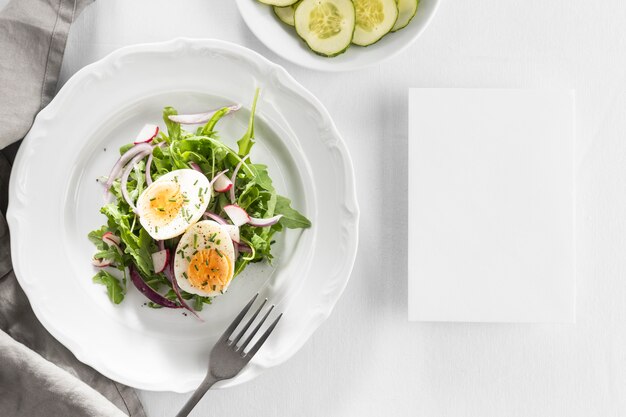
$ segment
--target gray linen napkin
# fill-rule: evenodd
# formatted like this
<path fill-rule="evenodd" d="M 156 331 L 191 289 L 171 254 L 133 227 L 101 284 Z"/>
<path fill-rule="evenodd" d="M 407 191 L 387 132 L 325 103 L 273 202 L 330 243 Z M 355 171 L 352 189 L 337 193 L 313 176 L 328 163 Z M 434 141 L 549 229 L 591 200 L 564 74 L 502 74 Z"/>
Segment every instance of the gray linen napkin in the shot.
<path fill-rule="evenodd" d="M 4 215 L 7 205 L 7 189 L 11 166 L 19 141 L 28 131 L 37 112 L 50 101 L 55 91 L 68 33 L 73 20 L 92 0 L 12 0 L 0 13 L 0 121 L 0 148 L 4 148 L 0 155 L 0 417 L 12 417 L 123 416 L 146 417 L 135 390 L 109 380 L 78 360 L 46 331 L 36 318 L 25 295 L 18 284 L 11 265 L 9 235 Z"/>

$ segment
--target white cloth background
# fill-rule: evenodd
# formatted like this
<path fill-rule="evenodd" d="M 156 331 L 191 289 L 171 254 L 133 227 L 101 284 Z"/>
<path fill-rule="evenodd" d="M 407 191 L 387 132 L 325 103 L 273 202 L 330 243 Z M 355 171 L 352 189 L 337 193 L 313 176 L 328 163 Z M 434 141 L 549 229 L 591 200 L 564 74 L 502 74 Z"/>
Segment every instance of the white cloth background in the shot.
<path fill-rule="evenodd" d="M 326 105 L 344 136 L 354 159 L 362 217 L 360 249 L 351 281 L 331 317 L 296 356 L 282 366 L 239 388 L 209 393 L 193 415 L 200 416 L 454 416 L 625 416 L 626 410 L 626 3 L 619 0 L 592 2 L 577 0 L 444 1 L 430 27 L 411 49 L 384 64 L 356 72 L 327 75 L 300 68 L 280 60 L 256 40 L 243 23 L 232 0 L 109 0 L 96 2 L 81 15 L 73 27 L 68 41 L 61 83 L 79 69 L 123 45 L 171 39 L 178 36 L 213 37 L 243 44 L 282 64 Z M 577 271 L 577 325 L 457 324 L 408 323 L 407 318 L 406 237 L 407 207 L 407 87 L 544 87 L 575 88 L 577 97 L 576 185 Z M 142 396 L 148 416 L 172 416 L 184 402 L 187 395 L 143 392 Z"/>

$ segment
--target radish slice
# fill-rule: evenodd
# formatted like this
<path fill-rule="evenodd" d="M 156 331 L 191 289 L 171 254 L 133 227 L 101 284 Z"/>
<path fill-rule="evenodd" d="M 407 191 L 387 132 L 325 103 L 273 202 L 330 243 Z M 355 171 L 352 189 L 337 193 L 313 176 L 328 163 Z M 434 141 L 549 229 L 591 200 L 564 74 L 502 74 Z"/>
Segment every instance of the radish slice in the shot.
<path fill-rule="evenodd" d="M 210 184 L 209 183 L 210 188 L 213 188 L 213 186 L 218 179 L 219 178 L 224 174 L 229 171 L 228 170 L 224 170 L 218 173 L 211 179 Z"/>
<path fill-rule="evenodd" d="M 223 225 L 222 228 L 228 233 L 231 238 L 232 241 L 236 243 L 240 243 L 240 236 L 239 227 L 234 225 L 230 225 L 226 224 L 228 225 Z"/>
<path fill-rule="evenodd" d="M 152 257 L 155 273 L 160 273 L 164 271 L 166 267 L 169 263 L 170 252 L 164 249 L 159 251 L 152 254 Z"/>
<path fill-rule="evenodd" d="M 229 179 L 222 173 L 215 177 L 213 187 L 216 192 L 225 192 L 229 190 L 233 187 L 233 182 Z"/>
<path fill-rule="evenodd" d="M 97 267 L 102 268 L 112 265 L 112 263 L 110 260 L 106 259 L 97 259 L 93 258 L 92 260 L 92 264 Z"/>
<path fill-rule="evenodd" d="M 231 220 L 234 225 L 240 226 L 249 222 L 250 218 L 246 211 L 242 208 L 237 205 L 232 204 L 224 207 L 223 209 Z"/>
<path fill-rule="evenodd" d="M 168 116 L 169 120 L 182 124 L 202 124 L 208 122 L 219 109 L 215 109 L 204 113 L 173 115 Z M 227 114 L 238 110 L 242 107 L 240 104 L 229 106 Z"/>
<path fill-rule="evenodd" d="M 206 218 L 208 218 L 222 225 L 226 225 L 228 224 L 225 219 L 224 219 L 220 216 L 214 213 L 210 212 L 206 212 L 203 216 Z"/>
<path fill-rule="evenodd" d="M 106 243 L 110 245 L 114 245 L 119 246 L 121 242 L 121 239 L 117 236 L 111 232 L 107 232 L 102 236 L 102 240 Z"/>
<path fill-rule="evenodd" d="M 146 124 L 139 133 L 137 137 L 134 142 L 134 144 L 148 143 L 152 141 L 157 135 L 159 131 L 159 126 L 151 124 Z"/>
<path fill-rule="evenodd" d="M 122 155 L 120 157 L 113 167 L 109 175 L 105 184 L 105 188 L 107 192 L 110 188 L 112 184 L 116 179 L 120 177 L 124 167 L 130 160 L 140 153 L 149 151 L 153 148 L 148 144 L 139 144 L 134 146 L 128 150 Z"/>
<path fill-rule="evenodd" d="M 130 266 L 130 278 L 132 282 L 139 291 L 150 300 L 155 303 L 164 307 L 176 309 L 181 308 L 180 305 L 166 298 L 157 292 L 153 289 L 145 282 L 136 269 L 132 266 Z"/>
<path fill-rule="evenodd" d="M 271 226 L 277 223 L 283 215 L 278 215 L 270 218 L 262 219 L 251 217 L 248 223 L 250 225 L 258 227 L 266 227 Z"/>

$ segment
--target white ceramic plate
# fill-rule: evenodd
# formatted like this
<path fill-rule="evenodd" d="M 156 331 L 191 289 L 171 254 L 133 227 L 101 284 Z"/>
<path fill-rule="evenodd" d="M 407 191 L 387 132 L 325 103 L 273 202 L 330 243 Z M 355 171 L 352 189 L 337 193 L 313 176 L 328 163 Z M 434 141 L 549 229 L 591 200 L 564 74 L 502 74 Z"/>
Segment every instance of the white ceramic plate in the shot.
<path fill-rule="evenodd" d="M 114 380 L 140 389 L 185 392 L 194 389 L 205 375 L 210 348 L 243 305 L 257 290 L 286 314 L 265 346 L 239 376 L 220 385 L 224 387 L 237 385 L 286 360 L 297 351 L 331 311 L 347 283 L 356 254 L 358 218 L 353 169 L 346 147 L 325 108 L 283 69 L 246 48 L 222 41 L 177 39 L 171 42 L 125 47 L 76 73 L 48 106 L 40 112 L 17 157 L 11 179 L 8 219 L 11 232 L 12 258 L 16 274 L 40 322 L 81 360 Z M 107 174 L 118 156 L 117 147 L 132 140 L 144 123 L 160 123 L 162 107 L 170 104 L 182 112 L 193 112 L 235 102 L 249 106 L 256 86 L 262 88 L 255 131 L 257 139 L 251 158 L 267 164 L 279 192 L 293 199 L 293 205 L 311 219 L 313 227 L 304 231 L 289 230 L 278 239 L 275 266 L 254 265 L 232 283 L 228 293 L 203 310 L 204 324 L 178 310 L 155 310 L 142 306 L 146 300 L 132 287 L 122 305 L 111 305 L 103 287 L 90 282 L 95 272 L 89 260 L 95 250 L 85 236 L 105 221 L 99 211 L 104 195 L 95 178 Z M 219 123 L 220 136 L 232 145 L 243 134 L 249 112 L 246 108 Z"/>
<path fill-rule="evenodd" d="M 257 38 L 271 50 L 283 58 L 307 68 L 325 71 L 345 71 L 358 69 L 381 62 L 399 53 L 411 45 L 421 34 L 426 28 L 437 10 L 439 0 L 421 0 L 416 14 L 408 26 L 397 32 L 388 34 L 376 43 L 367 47 L 361 47 L 353 45 L 344 53 L 336 57 L 328 58 L 317 55 L 311 51 L 295 32 L 293 28 L 281 22 L 275 15 L 271 7 L 256 0 L 236 0 L 240 12 L 247 25 Z"/>

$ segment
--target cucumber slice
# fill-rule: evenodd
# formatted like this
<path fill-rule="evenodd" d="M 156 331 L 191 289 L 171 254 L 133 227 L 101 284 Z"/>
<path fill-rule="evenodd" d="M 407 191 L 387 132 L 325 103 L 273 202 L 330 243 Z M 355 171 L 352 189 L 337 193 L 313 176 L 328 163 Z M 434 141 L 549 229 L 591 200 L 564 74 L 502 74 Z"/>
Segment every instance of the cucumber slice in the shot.
<path fill-rule="evenodd" d="M 352 0 L 302 0 L 296 9 L 294 18 L 296 31 L 312 51 L 322 56 L 331 57 L 341 54 L 349 47 L 353 37 L 356 19 L 355 9 Z"/>
<path fill-rule="evenodd" d="M 291 26 L 295 26 L 294 18 L 295 10 L 299 3 L 299 1 L 294 4 L 290 6 L 283 7 L 273 6 L 273 10 L 277 17 L 284 23 Z"/>
<path fill-rule="evenodd" d="M 416 14 L 419 4 L 419 0 L 396 0 L 399 12 L 397 20 L 392 29 L 392 33 L 406 27 Z"/>
<path fill-rule="evenodd" d="M 283 7 L 290 6 L 296 3 L 299 0 L 257 0 L 262 3 L 273 6 Z"/>
<path fill-rule="evenodd" d="M 356 12 L 356 25 L 352 43 L 362 46 L 368 46 L 378 41 L 385 35 L 391 31 L 398 17 L 398 7 L 395 0 L 354 0 L 354 4 Z"/>

